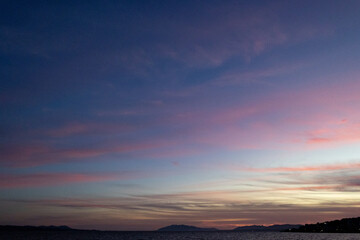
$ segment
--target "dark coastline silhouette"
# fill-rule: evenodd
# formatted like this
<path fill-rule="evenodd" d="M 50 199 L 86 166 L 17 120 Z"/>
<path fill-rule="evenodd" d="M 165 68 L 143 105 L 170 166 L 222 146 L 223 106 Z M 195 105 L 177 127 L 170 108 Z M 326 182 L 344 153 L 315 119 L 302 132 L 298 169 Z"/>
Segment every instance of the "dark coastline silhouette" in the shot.
<path fill-rule="evenodd" d="M 0 231 L 39 231 L 43 230 L 48 231 L 67 231 L 76 230 L 64 225 L 60 226 L 52 226 L 54 225 L 46 226 L 23 226 L 5 225 L 0 225 Z"/>
<path fill-rule="evenodd" d="M 346 218 L 339 220 L 329 221 L 320 223 L 312 224 L 307 224 L 303 225 L 298 228 L 294 228 L 287 231 L 292 232 L 315 232 L 322 233 L 320 232 L 327 233 L 360 233 L 360 217 L 356 217 L 358 218 Z"/>
<path fill-rule="evenodd" d="M 257 225 L 243 226 L 230 230 L 226 230 L 224 231 L 237 232 L 301 232 L 324 233 L 360 233 L 360 217 L 355 218 L 345 218 L 340 220 L 336 220 L 313 224 L 307 224 L 303 225 L 291 224 L 273 225 L 269 226 Z M 103 232 L 105 231 L 91 230 L 80 230 L 74 229 L 64 225 L 62 226 L 22 226 L 2 225 L 0 228 L 0 232 L 50 232 L 97 232 Z M 215 228 L 202 228 L 194 226 L 184 225 L 171 225 L 159 229 L 155 232 L 200 232 L 223 231 Z"/>
<path fill-rule="evenodd" d="M 303 225 L 297 224 L 283 224 L 281 225 L 274 225 L 268 226 L 258 225 L 246 226 L 238 227 L 232 230 L 234 231 L 253 232 L 277 232 L 291 229 L 298 228 Z"/>

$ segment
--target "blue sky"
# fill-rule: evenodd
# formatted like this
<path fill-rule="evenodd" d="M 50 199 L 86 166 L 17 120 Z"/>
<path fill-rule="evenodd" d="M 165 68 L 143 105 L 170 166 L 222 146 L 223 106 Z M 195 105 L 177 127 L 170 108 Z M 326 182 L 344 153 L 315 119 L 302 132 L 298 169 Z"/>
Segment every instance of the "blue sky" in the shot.
<path fill-rule="evenodd" d="M 359 1 L 91 1 L 85 2 L 3 1 L 0 6 L 0 203 L 0 224 L 31 225 L 66 225 L 82 229 L 151 230 L 170 224 L 185 224 L 226 229 L 249 224 L 308 223 L 353 216 L 358 211 L 360 156 L 360 79 L 358 64 L 360 60 Z"/>

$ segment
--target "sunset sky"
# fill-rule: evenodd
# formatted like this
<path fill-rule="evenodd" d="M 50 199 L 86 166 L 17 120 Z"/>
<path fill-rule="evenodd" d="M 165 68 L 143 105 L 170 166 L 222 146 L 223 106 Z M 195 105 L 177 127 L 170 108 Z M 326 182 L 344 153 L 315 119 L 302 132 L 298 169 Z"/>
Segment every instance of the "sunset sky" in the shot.
<path fill-rule="evenodd" d="M 360 0 L 209 1 L 173 1 L 106 1 L 0 1 L 0 225 L 67 225 L 74 228 L 108 230 L 154 230 L 170 224 L 182 224 L 229 229 L 244 225 L 261 224 L 307 223 L 360 216 Z"/>

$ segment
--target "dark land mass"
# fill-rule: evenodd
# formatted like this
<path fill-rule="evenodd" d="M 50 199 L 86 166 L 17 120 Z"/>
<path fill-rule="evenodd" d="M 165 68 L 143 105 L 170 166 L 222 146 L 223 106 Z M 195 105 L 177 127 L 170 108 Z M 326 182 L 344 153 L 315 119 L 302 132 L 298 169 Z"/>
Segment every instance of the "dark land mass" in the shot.
<path fill-rule="evenodd" d="M 22 226 L 4 225 L 0 225 L 0 231 L 43 231 L 41 230 L 48 231 L 65 231 L 76 230 L 64 225 L 62 226 L 52 226 L 54 225 L 48 226 Z"/>
<path fill-rule="evenodd" d="M 346 218 L 339 220 L 329 221 L 321 223 L 311 224 L 305 224 L 298 228 L 294 228 L 287 231 L 292 232 L 314 232 L 335 233 L 360 233 L 360 217 L 356 217 L 358 218 Z"/>
<path fill-rule="evenodd" d="M 298 228 L 303 225 L 293 224 L 285 224 L 283 225 L 273 225 L 269 226 L 257 225 L 246 226 L 238 227 L 232 230 L 225 230 L 228 231 L 251 232 L 278 232 L 291 229 Z M 215 228 L 200 228 L 195 226 L 181 225 L 171 225 L 158 229 L 158 231 L 222 231 Z"/>
<path fill-rule="evenodd" d="M 285 224 L 281 225 L 273 225 L 269 226 L 257 225 L 246 226 L 238 227 L 232 230 L 234 231 L 253 232 L 279 232 L 281 231 L 293 229 L 301 227 L 303 225 L 293 224 Z"/>
<path fill-rule="evenodd" d="M 201 228 L 193 226 L 185 225 L 171 225 L 159 229 L 156 231 L 219 231 L 218 229 L 214 228 Z"/>
<path fill-rule="evenodd" d="M 259 225 L 245 226 L 239 227 L 229 231 L 222 231 L 215 228 L 200 228 L 195 226 L 181 225 L 172 225 L 158 229 L 156 232 L 209 232 L 213 231 L 224 232 L 281 232 L 279 231 L 288 232 L 292 232 L 333 233 L 360 233 L 360 217 L 355 218 L 346 218 L 339 220 L 329 221 L 321 223 L 300 225 L 289 224 L 265 226 Z M 87 234 L 96 235 L 121 233 L 118 231 L 108 231 L 86 230 L 81 230 L 73 229 L 67 226 L 16 226 L 6 225 L 4 226 L 0 226 L 0 239 L 13 239 L 15 238 L 2 238 L 8 233 L 12 236 L 22 234 L 28 235 L 27 233 L 34 235 L 45 235 L 56 232 L 68 235 L 82 235 L 87 236 Z M 123 232 L 124 234 L 134 234 L 130 232 Z M 21 237 L 16 239 L 23 239 Z M 137 232 L 141 234 L 141 231 Z"/>

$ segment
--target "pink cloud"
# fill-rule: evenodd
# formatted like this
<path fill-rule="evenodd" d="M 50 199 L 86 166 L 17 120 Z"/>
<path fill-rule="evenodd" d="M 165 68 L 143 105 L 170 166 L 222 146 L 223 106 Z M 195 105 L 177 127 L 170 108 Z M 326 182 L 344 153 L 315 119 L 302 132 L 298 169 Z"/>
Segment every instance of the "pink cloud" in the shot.
<path fill-rule="evenodd" d="M 142 141 L 130 143 L 125 143 L 113 144 L 109 146 L 107 145 L 93 147 L 79 148 L 74 147 L 72 148 L 58 148 L 40 144 L 36 145 L 31 144 L 22 146 L 7 146 L 1 149 L 2 157 L 0 161 L 4 166 L 21 167 L 28 167 L 60 162 L 66 162 L 72 160 L 87 160 L 91 158 L 103 155 L 115 153 L 124 153 L 139 152 L 147 150 L 159 148 L 160 149 L 175 144 L 173 141 L 166 141 L 156 140 L 152 141 Z"/>
<path fill-rule="evenodd" d="M 175 144 L 170 144 L 172 145 L 164 146 L 159 149 L 149 149 L 149 151 L 144 152 L 140 154 L 140 155 L 144 157 L 148 157 L 162 159 L 170 158 L 170 159 L 183 157 L 200 155 L 204 153 L 204 149 L 201 149 L 193 147 L 188 147 L 178 146 Z M 176 162 L 178 161 L 172 161 L 174 162 L 172 163 Z"/>
<path fill-rule="evenodd" d="M 80 173 L 48 173 L 26 174 L 0 174 L 0 188 L 16 188 L 33 187 L 52 186 L 77 183 L 96 182 L 115 180 L 119 180 L 130 179 L 136 177 L 139 173 L 122 172 L 124 173 L 87 173 L 88 174 Z"/>
<path fill-rule="evenodd" d="M 130 153 L 143 156 L 147 154 L 156 157 L 185 157 L 190 155 L 207 153 L 213 149 L 238 150 L 243 149 L 278 148 L 301 147 L 305 146 L 318 147 L 326 147 L 330 144 L 338 145 L 347 143 L 360 141 L 360 115 L 357 110 L 360 105 L 360 96 L 358 92 L 360 88 L 358 81 L 349 81 L 358 78 L 359 74 L 353 73 L 348 76 L 344 76 L 348 81 L 330 86 L 319 85 L 310 89 L 303 89 L 284 92 L 273 92 L 246 103 L 239 102 L 236 106 L 218 106 L 217 108 L 185 111 L 177 110 L 153 123 L 151 128 L 181 126 L 178 130 L 159 136 L 155 135 L 153 139 L 140 139 L 133 142 L 104 144 L 100 146 L 93 146 L 66 148 L 60 148 L 44 144 L 26 144 L 22 146 L 7 146 L 1 148 L 2 157 L 0 161 L 5 165 L 12 166 L 31 166 L 73 160 L 86 159 L 113 153 Z M 128 126 L 120 125 L 98 125 L 74 123 L 48 132 L 55 137 L 89 133 L 129 130 Z M 161 108 L 165 111 L 168 107 L 174 109 L 174 106 L 167 105 Z"/>
<path fill-rule="evenodd" d="M 360 122 L 360 115 L 357 110 L 360 106 L 360 94 L 360 85 L 358 81 L 359 73 L 352 73 L 347 75 L 331 76 L 330 82 L 335 82 L 331 85 L 319 84 L 310 88 L 304 88 L 278 92 L 270 92 L 251 101 L 244 103 L 240 102 L 235 106 L 221 106 L 211 109 L 203 109 L 174 114 L 171 118 L 164 120 L 162 124 L 176 124 L 186 126 L 185 130 L 180 133 L 185 136 L 186 141 L 196 144 L 201 144 L 229 149 L 254 148 L 290 148 L 301 148 L 307 145 L 314 145 L 311 147 L 326 147 L 330 143 L 339 145 L 351 142 L 360 141 L 360 128 L 356 122 Z M 257 78 L 270 75 L 274 76 L 288 72 L 285 68 L 281 68 L 251 73 L 249 76 L 240 76 L 240 78 L 251 77 Z M 197 88 L 195 92 L 188 92 L 189 95 L 201 92 L 201 88 L 207 89 L 212 86 L 202 86 Z M 302 63 L 294 66 L 289 66 L 292 71 L 304 66 Z M 338 78 L 347 79 L 339 83 Z"/>
<path fill-rule="evenodd" d="M 50 151 L 51 148 L 45 145 L 41 144 L 30 144 L 26 145 L 10 145 L 4 146 L 0 148 L 1 154 L 1 158 L 0 162 L 6 162 L 21 161 L 27 159 L 32 156 L 35 155 Z"/>
<path fill-rule="evenodd" d="M 93 134 L 107 134 L 117 132 L 115 133 L 123 132 L 127 132 L 136 129 L 134 128 L 136 127 L 125 124 L 99 123 L 78 123 L 74 122 L 76 123 L 70 123 L 65 125 L 58 128 L 52 129 L 47 131 L 47 134 L 53 137 L 65 137 L 74 135 Z"/>
<path fill-rule="evenodd" d="M 48 163 L 52 163 L 66 160 L 68 158 L 75 158 L 92 157 L 100 155 L 106 152 L 104 149 L 57 149 L 53 147 L 48 146 L 44 144 L 30 144 L 28 145 L 17 145 L 7 146 L 1 151 L 2 157 L 0 161 L 3 165 L 8 166 L 24 167 L 41 165 Z"/>
<path fill-rule="evenodd" d="M 179 166 L 181 164 L 177 161 L 171 161 L 171 163 L 175 166 Z"/>
<path fill-rule="evenodd" d="M 356 81 L 352 81 L 353 75 L 348 82 L 332 86 L 317 86 L 316 88 L 291 91 L 284 93 L 276 93 L 265 96 L 248 104 L 248 106 L 239 106 L 237 111 L 227 113 L 223 110 L 214 113 L 218 119 L 217 126 L 224 125 L 219 132 L 207 137 L 208 141 L 213 141 L 215 145 L 224 143 L 224 137 L 228 139 L 230 143 L 240 141 L 262 147 L 288 147 L 288 145 L 299 146 L 302 145 L 293 143 L 318 144 L 313 147 L 326 147 L 329 143 L 338 145 L 360 141 L 360 114 L 357 110 L 360 106 L 360 96 L 358 92 L 360 89 L 360 84 Z M 235 113 L 243 113 L 245 118 L 247 112 L 249 113 L 246 117 L 251 117 L 252 121 L 247 123 L 245 119 Z M 208 124 L 208 129 L 212 129 Z M 249 111 L 253 108 L 253 112 Z"/>
<path fill-rule="evenodd" d="M 359 107 L 360 109 L 360 85 L 358 80 L 360 73 L 354 72 L 345 75 L 341 74 L 323 77 L 330 78 L 326 81 L 333 84 L 320 84 L 312 85 L 306 88 L 300 88 L 284 91 L 273 91 L 245 103 L 238 101 L 233 105 L 212 107 L 211 109 L 187 109 L 181 113 L 181 109 L 170 117 L 161 120 L 163 125 L 176 125 L 185 126 L 177 134 L 182 136 L 183 142 L 227 149 L 236 149 L 249 148 L 253 149 L 266 148 L 284 148 L 289 149 L 304 148 L 322 148 L 326 147 L 360 141 L 360 128 L 358 124 L 360 120 Z M 237 78 L 232 76 L 224 81 L 241 81 L 241 78 L 252 78 L 256 79 L 268 76 L 275 76 L 294 71 L 307 65 L 305 62 L 286 66 L 256 71 L 241 75 Z M 205 92 L 214 86 L 210 84 L 202 86 L 197 86 L 174 95 L 173 97 L 187 97 Z M 324 79 L 314 79 L 313 82 L 324 82 Z M 341 83 L 338 79 L 344 79 Z"/>
<path fill-rule="evenodd" d="M 350 163 L 348 164 L 343 164 L 323 165 L 310 166 L 300 167 L 284 167 L 264 168 L 240 168 L 239 170 L 243 171 L 258 172 L 297 172 L 326 171 L 342 170 L 347 169 L 360 169 L 360 163 Z"/>
<path fill-rule="evenodd" d="M 326 138 L 314 137 L 316 138 L 312 138 L 308 139 L 308 140 L 307 142 L 311 144 L 312 143 L 324 143 L 331 142 L 331 139 Z"/>
<path fill-rule="evenodd" d="M 356 142 L 360 141 L 360 123 L 352 123 L 343 120 L 339 123 L 327 124 L 322 128 L 313 130 L 307 133 L 309 137 L 306 143 L 313 144 L 340 144 L 352 142 Z"/>
<path fill-rule="evenodd" d="M 338 188 L 338 186 L 336 185 L 332 185 L 328 186 L 315 186 L 297 187 L 279 188 L 274 189 L 271 191 L 310 191 L 327 190 L 334 190 Z"/>

